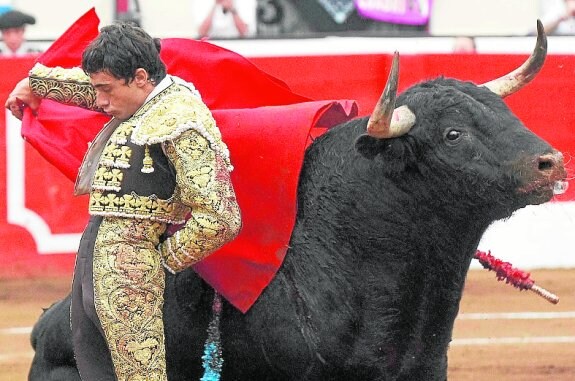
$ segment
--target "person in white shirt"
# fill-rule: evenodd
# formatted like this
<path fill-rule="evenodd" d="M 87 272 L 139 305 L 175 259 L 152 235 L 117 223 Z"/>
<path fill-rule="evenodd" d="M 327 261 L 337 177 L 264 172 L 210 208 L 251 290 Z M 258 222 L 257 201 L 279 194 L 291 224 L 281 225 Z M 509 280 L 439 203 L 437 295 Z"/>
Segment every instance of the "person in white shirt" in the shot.
<path fill-rule="evenodd" d="M 542 2 L 542 14 L 541 19 L 546 32 L 549 35 L 575 35 L 575 0 L 546 0 Z"/>
<path fill-rule="evenodd" d="M 199 38 L 239 38 L 246 37 L 253 33 L 248 23 L 236 7 L 233 0 L 216 0 L 207 15 L 198 28 L 198 34 Z"/>

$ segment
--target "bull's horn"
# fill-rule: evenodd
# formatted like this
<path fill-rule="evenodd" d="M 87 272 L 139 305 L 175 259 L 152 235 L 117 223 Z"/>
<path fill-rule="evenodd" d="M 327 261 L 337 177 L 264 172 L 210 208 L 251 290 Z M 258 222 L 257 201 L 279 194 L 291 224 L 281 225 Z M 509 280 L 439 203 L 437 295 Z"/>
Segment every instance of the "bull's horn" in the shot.
<path fill-rule="evenodd" d="M 547 49 L 547 40 L 541 20 L 537 20 L 537 30 L 538 34 L 535 48 L 528 60 L 523 63 L 519 68 L 506 75 L 481 85 L 486 87 L 503 98 L 519 90 L 533 79 L 542 67 L 546 57 Z"/>
<path fill-rule="evenodd" d="M 398 84 L 399 60 L 399 55 L 396 50 L 392 61 L 392 65 L 386 85 L 382 94 L 374 110 L 369 119 L 367 126 L 367 134 L 375 138 L 383 139 L 397 137 L 403 135 L 408 132 L 415 123 L 415 116 L 411 110 L 405 105 L 395 109 L 395 102 Z"/>

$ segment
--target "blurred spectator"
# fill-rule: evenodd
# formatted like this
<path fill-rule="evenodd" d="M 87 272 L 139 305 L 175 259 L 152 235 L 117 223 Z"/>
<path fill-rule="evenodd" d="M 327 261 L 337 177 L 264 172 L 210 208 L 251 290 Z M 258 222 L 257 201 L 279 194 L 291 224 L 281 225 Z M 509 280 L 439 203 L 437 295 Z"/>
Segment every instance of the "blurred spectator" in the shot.
<path fill-rule="evenodd" d="M 242 8 L 237 7 L 233 0 L 215 0 L 209 12 L 198 28 L 198 34 L 200 38 L 238 38 L 247 37 L 254 34 L 255 25 L 250 25 L 247 20 L 250 20 L 247 14 L 243 13 L 248 11 L 253 12 L 254 16 L 250 19 L 255 19 L 255 2 L 250 10 L 246 7 Z"/>
<path fill-rule="evenodd" d="M 42 52 L 39 48 L 32 43 L 27 42 L 25 37 L 26 25 L 33 25 L 36 21 L 34 17 L 16 10 L 11 10 L 0 15 L 0 32 L 3 40 L 0 46 L 0 55 L 5 56 L 19 56 Z"/>
<path fill-rule="evenodd" d="M 575 0 L 545 0 L 541 2 L 541 20 L 547 35 L 575 35 Z"/>
<path fill-rule="evenodd" d="M 141 27 L 141 12 L 140 5 L 138 0 L 115 0 L 115 15 L 113 19 L 123 21 L 130 22 L 134 25 Z"/>
<path fill-rule="evenodd" d="M 476 53 L 476 46 L 474 37 L 466 36 L 458 36 L 454 38 L 453 49 L 453 53 Z"/>

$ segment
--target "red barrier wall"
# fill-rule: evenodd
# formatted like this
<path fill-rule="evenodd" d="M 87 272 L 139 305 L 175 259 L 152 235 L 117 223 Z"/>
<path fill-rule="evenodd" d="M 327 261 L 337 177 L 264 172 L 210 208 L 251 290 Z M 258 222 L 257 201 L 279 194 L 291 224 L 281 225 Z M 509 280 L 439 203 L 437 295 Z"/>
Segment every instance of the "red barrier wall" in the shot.
<path fill-rule="evenodd" d="M 75 249 L 87 218 L 85 197 L 77 198 L 72 197 L 72 184 L 19 138 L 19 121 L 7 117 L 3 108 L 0 117 L 3 125 L 0 129 L 0 241 L 0 277 L 32 276 L 43 274 L 68 274 L 72 271 Z M 253 58 L 253 62 L 261 68 L 285 81 L 294 91 L 315 99 L 354 99 L 358 101 L 361 115 L 368 115 L 384 87 L 391 58 L 389 55 L 368 55 Z M 565 153 L 568 162 L 575 155 L 575 112 L 572 107 L 572 100 L 575 95 L 575 56 L 558 56 L 549 56 L 542 71 L 532 84 L 506 99 L 508 105 L 528 127 Z M 405 55 L 401 57 L 400 72 L 400 91 L 417 82 L 441 75 L 482 83 L 509 72 L 517 67 L 527 58 L 523 55 L 447 55 Z M 33 58 L 19 59 L 0 59 L 0 97 L 2 104 L 17 81 L 24 77 L 33 64 Z M 575 190 L 573 186 L 566 194 L 559 197 L 554 202 L 574 200 Z"/>

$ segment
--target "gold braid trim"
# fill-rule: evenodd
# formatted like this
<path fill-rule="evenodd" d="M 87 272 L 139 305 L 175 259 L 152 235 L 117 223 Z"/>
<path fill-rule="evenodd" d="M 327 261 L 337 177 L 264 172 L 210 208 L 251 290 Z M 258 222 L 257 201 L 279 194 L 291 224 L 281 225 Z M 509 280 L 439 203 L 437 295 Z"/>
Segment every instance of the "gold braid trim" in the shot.
<path fill-rule="evenodd" d="M 89 77 L 79 68 L 66 69 L 61 67 L 49 68 L 37 62 L 34 67 L 30 70 L 29 77 L 30 86 L 34 94 L 40 97 L 56 101 L 64 104 L 76 106 L 95 111 L 103 111 L 96 106 L 96 93 L 89 81 Z"/>
<path fill-rule="evenodd" d="M 235 196 L 226 162 L 219 154 L 210 148 L 210 143 L 201 135 L 194 131 L 187 131 L 176 139 L 164 143 L 166 155 L 173 164 L 177 173 L 175 198 L 181 203 L 191 208 L 191 215 L 184 226 L 159 246 L 164 262 L 165 267 L 172 272 L 180 271 L 198 262 L 234 238 L 239 232 L 241 225 L 241 215 Z"/>
<path fill-rule="evenodd" d="M 101 191 L 96 190 L 90 193 L 89 210 L 90 215 L 97 215 L 144 219 L 174 224 L 180 224 L 185 221 L 185 217 L 189 210 L 189 208 L 178 202 L 174 202 L 173 197 L 167 200 L 161 199 L 154 195 L 148 196 L 141 196 L 133 192 L 129 194 L 119 195 L 112 193 L 107 193 L 101 192 L 107 190 L 118 190 L 111 187 L 107 188 L 102 187 Z"/>

